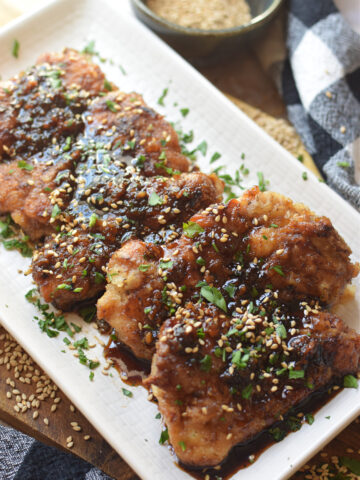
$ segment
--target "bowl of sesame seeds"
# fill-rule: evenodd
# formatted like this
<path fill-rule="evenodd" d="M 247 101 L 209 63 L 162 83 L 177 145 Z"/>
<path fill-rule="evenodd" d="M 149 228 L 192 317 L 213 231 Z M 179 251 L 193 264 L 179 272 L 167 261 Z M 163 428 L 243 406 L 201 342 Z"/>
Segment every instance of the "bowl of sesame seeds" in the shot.
<path fill-rule="evenodd" d="M 171 46 L 181 54 L 191 60 L 205 59 L 210 60 L 218 60 L 230 54 L 242 45 L 262 34 L 282 4 L 284 0 L 131 0 L 132 7 L 137 17 Z"/>

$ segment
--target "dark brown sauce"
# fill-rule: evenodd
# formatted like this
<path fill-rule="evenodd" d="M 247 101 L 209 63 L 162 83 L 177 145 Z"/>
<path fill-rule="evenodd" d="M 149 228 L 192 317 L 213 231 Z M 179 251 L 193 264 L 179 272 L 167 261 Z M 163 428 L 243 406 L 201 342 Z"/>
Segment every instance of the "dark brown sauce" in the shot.
<path fill-rule="evenodd" d="M 306 421 L 306 415 L 315 413 L 319 410 L 329 401 L 337 395 L 341 389 L 334 391 L 330 385 L 326 388 L 314 393 L 303 402 L 293 409 L 287 418 L 282 421 L 277 422 L 268 429 L 262 432 L 248 442 L 234 446 L 225 461 L 220 465 L 214 468 L 206 468 L 199 470 L 195 470 L 176 462 L 177 466 L 196 479 L 202 480 L 206 477 L 207 480 L 228 480 L 240 470 L 246 468 L 255 462 L 260 456 L 265 451 L 276 443 L 272 430 L 277 429 L 284 431 L 285 436 L 294 431 L 298 430 Z M 291 423 L 289 420 L 298 417 L 298 429 L 294 423 L 294 419 Z M 301 417 L 296 416 L 301 413 Z"/>
<path fill-rule="evenodd" d="M 109 341 L 104 350 L 104 354 L 105 358 L 113 360 L 115 369 L 119 372 L 122 381 L 131 386 L 137 386 L 142 385 L 143 380 L 150 374 L 150 363 L 137 359 L 122 343 L 112 339 L 110 335 Z"/>

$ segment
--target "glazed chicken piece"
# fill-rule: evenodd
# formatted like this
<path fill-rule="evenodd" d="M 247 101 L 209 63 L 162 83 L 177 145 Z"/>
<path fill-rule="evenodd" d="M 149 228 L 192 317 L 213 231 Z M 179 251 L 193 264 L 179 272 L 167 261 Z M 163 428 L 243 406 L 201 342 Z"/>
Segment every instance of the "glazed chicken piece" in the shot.
<path fill-rule="evenodd" d="M 139 168 L 131 165 L 131 159 L 124 159 L 108 165 L 106 173 L 90 168 L 84 184 L 76 190 L 74 197 L 68 208 L 60 212 L 58 217 L 63 226 L 61 233 L 53 235 L 45 241 L 44 246 L 35 253 L 33 259 L 33 277 L 44 299 L 63 310 L 69 310 L 74 304 L 95 298 L 105 289 L 105 266 L 113 252 L 131 237 L 143 238 L 160 243 L 170 241 L 178 236 L 183 223 L 188 215 L 195 212 L 219 198 L 222 192 L 222 184 L 216 177 L 197 172 L 176 175 L 170 178 L 164 177 L 143 177 Z M 83 178 L 80 174 L 77 178 Z"/>
<path fill-rule="evenodd" d="M 66 49 L 61 54 L 47 54 L 40 57 L 37 64 L 28 70 L 16 76 L 12 80 L 0 82 L 0 160 L 12 158 L 23 159 L 42 151 L 53 143 L 65 138 L 77 135 L 84 128 L 81 116 L 88 104 L 88 100 L 103 91 L 105 78 L 99 67 L 74 50 Z"/>
<path fill-rule="evenodd" d="M 246 298 L 256 299 L 267 289 L 275 292 L 280 302 L 289 302 L 312 299 L 318 300 L 322 306 L 329 307 L 338 301 L 346 286 L 359 271 L 359 264 L 353 265 L 349 258 L 351 251 L 326 217 L 318 217 L 303 205 L 294 203 L 280 194 L 260 191 L 256 186 L 239 198 L 232 200 L 227 204 L 214 205 L 195 215 L 185 224 L 183 236 L 161 247 L 138 241 L 131 241 L 113 255 L 107 269 L 109 281 L 105 295 L 98 301 L 98 318 L 105 320 L 115 329 L 119 340 L 141 358 L 150 360 L 153 354 L 159 329 L 164 320 L 172 316 L 178 307 L 184 306 L 186 302 L 205 298 L 222 304 L 226 313 L 233 313 Z"/>
<path fill-rule="evenodd" d="M 342 386 L 342 376 L 356 373 L 360 367 L 360 336 L 334 315 L 322 311 L 315 304 L 303 302 L 289 307 L 278 302 L 275 292 L 267 291 L 256 302 L 250 301 L 230 317 L 222 310 L 204 302 L 195 304 L 190 302 L 177 310 L 176 315 L 163 324 L 153 360 L 151 374 L 145 383 L 152 391 L 159 403 L 159 409 L 168 428 L 170 441 L 179 460 L 184 464 L 197 468 L 218 465 L 225 459 L 233 446 L 248 442 L 264 430 L 285 417 L 292 408 L 298 405 L 314 392 L 338 383 Z"/>
<path fill-rule="evenodd" d="M 11 213 L 13 220 L 33 239 L 38 239 L 54 230 L 54 226 L 50 222 L 53 205 L 49 194 L 61 184 L 56 179 L 60 176 L 73 171 L 79 156 L 79 151 L 73 148 L 74 139 L 84 128 L 82 115 L 92 97 L 104 91 L 104 75 L 97 66 L 75 51 L 67 49 L 62 54 L 48 54 L 41 57 L 35 66 L 11 80 L 0 84 L 0 162 L 0 213 Z M 65 196 L 60 194 L 59 201 Z"/>

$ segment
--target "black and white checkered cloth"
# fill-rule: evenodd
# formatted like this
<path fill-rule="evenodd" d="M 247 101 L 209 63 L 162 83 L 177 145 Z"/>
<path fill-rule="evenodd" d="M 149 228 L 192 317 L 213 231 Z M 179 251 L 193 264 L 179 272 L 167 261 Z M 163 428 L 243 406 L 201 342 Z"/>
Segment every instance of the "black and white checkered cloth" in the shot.
<path fill-rule="evenodd" d="M 282 93 L 288 109 L 289 118 L 302 138 L 307 149 L 324 175 L 328 184 L 360 210 L 360 186 L 355 182 L 354 166 L 354 151 L 360 156 L 360 35 L 354 32 L 335 6 L 332 0 L 290 0 L 287 43 L 289 55 L 285 63 L 282 78 Z"/>
<path fill-rule="evenodd" d="M 7 428 L 0 425 L 0 480 L 111 480 L 111 478 L 93 466 L 73 455 L 62 452 L 52 447 L 43 444 L 10 428 Z"/>
<path fill-rule="evenodd" d="M 328 183 L 355 206 L 360 210 L 360 188 L 354 181 L 354 162 L 351 155 L 357 142 L 360 150 L 360 36 L 353 32 L 336 8 L 331 0 L 291 0 L 288 27 L 288 41 L 289 57 L 285 62 L 282 78 L 282 88 L 290 119 L 301 136 L 305 145 L 319 167 L 325 175 Z M 0 480 L 112 480 L 108 476 L 89 464 L 74 456 L 44 445 L 9 428 L 0 426 Z"/>

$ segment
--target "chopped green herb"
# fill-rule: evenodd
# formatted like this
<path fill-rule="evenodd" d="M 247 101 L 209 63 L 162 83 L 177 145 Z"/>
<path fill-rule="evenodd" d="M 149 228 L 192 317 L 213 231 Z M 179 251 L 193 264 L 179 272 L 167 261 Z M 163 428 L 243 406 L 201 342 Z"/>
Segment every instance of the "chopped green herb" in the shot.
<path fill-rule="evenodd" d="M 267 190 L 267 188 L 266 188 L 269 183 L 270 182 L 264 179 L 264 174 L 261 172 L 257 172 L 258 179 L 258 183 L 260 191 L 263 192 Z"/>
<path fill-rule="evenodd" d="M 160 267 L 164 270 L 169 269 L 173 267 L 173 261 L 169 260 L 167 261 L 161 260 L 160 263 Z"/>
<path fill-rule="evenodd" d="M 80 309 L 79 312 L 80 316 L 84 319 L 85 322 L 89 323 L 95 318 L 96 314 L 96 306 L 94 305 L 90 305 Z"/>
<path fill-rule="evenodd" d="M 106 78 L 104 81 L 104 89 L 108 91 L 112 91 L 113 89 L 111 84 Z"/>
<path fill-rule="evenodd" d="M 96 41 L 92 40 L 83 48 L 82 53 L 85 53 L 91 55 L 95 55 L 98 53 L 95 50 L 95 42 Z"/>
<path fill-rule="evenodd" d="M 151 192 L 151 193 L 148 199 L 148 204 L 151 206 L 161 205 L 165 202 L 164 201 L 156 192 Z"/>
<path fill-rule="evenodd" d="M 338 164 L 337 165 L 340 167 L 345 168 L 349 168 L 350 166 L 349 162 L 345 161 L 340 161 L 336 163 Z"/>
<path fill-rule="evenodd" d="M 224 289 L 229 295 L 232 299 L 235 297 L 236 287 L 234 285 L 228 284 L 230 285 L 225 286 Z"/>
<path fill-rule="evenodd" d="M 133 398 L 133 393 L 129 390 L 125 388 L 122 388 L 122 393 L 126 396 L 131 398 L 132 396 Z"/>
<path fill-rule="evenodd" d="M 55 204 L 52 210 L 51 217 L 51 218 L 55 218 L 61 213 L 61 209 L 59 208 L 58 204 Z"/>
<path fill-rule="evenodd" d="M 287 332 L 284 326 L 280 321 L 276 326 L 276 332 L 278 336 L 282 339 L 286 339 L 287 337 Z"/>
<path fill-rule="evenodd" d="M 289 370 L 289 379 L 295 379 L 304 378 L 305 374 L 304 370 Z"/>
<path fill-rule="evenodd" d="M 199 265 L 203 266 L 205 265 L 205 261 L 202 257 L 198 257 L 196 260 L 196 263 Z"/>
<path fill-rule="evenodd" d="M 20 169 L 28 171 L 32 171 L 34 168 L 34 166 L 30 164 L 23 160 L 19 160 L 17 164 L 17 165 Z"/>
<path fill-rule="evenodd" d="M 82 287 L 78 287 L 73 290 L 74 293 L 78 293 L 82 291 L 84 289 Z"/>
<path fill-rule="evenodd" d="M 283 440 L 286 435 L 286 432 L 278 427 L 274 427 L 276 428 L 269 429 L 269 432 L 273 437 L 276 442 L 279 442 Z"/>
<path fill-rule="evenodd" d="M 117 113 L 117 109 L 115 105 L 116 105 L 113 101 L 107 100 L 105 101 L 107 102 L 105 102 L 109 110 L 113 112 L 113 113 Z"/>
<path fill-rule="evenodd" d="M 139 265 L 138 270 L 139 268 L 139 271 L 145 272 L 152 266 L 149 264 L 143 264 Z"/>
<path fill-rule="evenodd" d="M 16 39 L 13 41 L 12 52 L 13 57 L 18 58 L 19 54 L 20 44 L 18 40 Z"/>
<path fill-rule="evenodd" d="M 92 370 L 89 374 L 89 377 L 90 381 L 93 381 L 94 377 L 94 373 Z"/>
<path fill-rule="evenodd" d="M 310 424 L 308 425 L 312 425 L 313 424 L 315 420 L 313 414 L 309 413 L 305 415 L 305 417 L 307 421 Z"/>
<path fill-rule="evenodd" d="M 203 156 L 206 156 L 208 146 L 206 141 L 202 141 L 196 148 L 196 150 L 201 152 Z"/>
<path fill-rule="evenodd" d="M 190 108 L 183 108 L 181 109 L 180 110 L 180 111 L 183 117 L 186 117 L 188 114 L 190 110 L 188 109 Z"/>
<path fill-rule="evenodd" d="M 281 266 L 280 265 L 276 265 L 270 268 L 275 271 L 279 274 L 279 275 L 284 276 L 286 275 L 284 273 Z"/>
<path fill-rule="evenodd" d="M 298 161 L 302 163 L 303 163 L 304 159 L 303 155 L 301 154 L 300 153 L 297 157 Z"/>
<path fill-rule="evenodd" d="M 242 352 L 238 350 L 236 350 L 232 352 L 232 362 L 237 368 L 241 369 L 246 368 L 248 362 L 250 358 L 250 353 L 248 352 L 242 354 Z"/>
<path fill-rule="evenodd" d="M 76 341 L 73 344 L 74 347 L 77 348 L 85 349 L 85 350 L 89 349 L 88 339 L 85 337 L 83 337 L 83 338 Z"/>
<path fill-rule="evenodd" d="M 200 225 L 195 222 L 190 221 L 187 223 L 183 223 L 183 228 L 185 236 L 186 236 L 189 238 L 193 238 L 204 231 L 204 230 Z"/>
<path fill-rule="evenodd" d="M 211 368 L 212 364 L 212 359 L 210 355 L 205 355 L 200 361 L 200 368 L 202 371 L 209 372 Z"/>
<path fill-rule="evenodd" d="M 211 287 L 207 285 L 201 287 L 200 295 L 211 303 L 217 306 L 223 310 L 223 311 L 227 312 L 227 308 L 225 300 L 220 291 L 215 287 Z"/>
<path fill-rule="evenodd" d="M 157 103 L 162 106 L 166 106 L 164 104 L 164 100 L 166 96 L 168 93 L 168 88 L 165 88 L 162 93 L 160 97 L 158 98 Z"/>
<path fill-rule="evenodd" d="M 302 174 L 302 178 L 304 181 L 308 180 L 308 176 L 307 172 L 303 172 Z"/>
<path fill-rule="evenodd" d="M 63 341 L 67 346 L 71 344 L 71 342 L 66 336 L 65 338 L 64 336 Z"/>
<path fill-rule="evenodd" d="M 65 283 L 61 283 L 63 284 L 60 284 L 56 287 L 58 291 L 59 290 L 72 290 L 72 286 Z"/>
<path fill-rule="evenodd" d="M 179 444 L 179 445 L 181 448 L 184 453 L 186 449 L 186 445 L 184 441 L 180 441 Z"/>
<path fill-rule="evenodd" d="M 212 246 L 215 251 L 215 252 L 219 253 L 219 249 L 214 241 L 213 243 L 212 241 Z"/>
<path fill-rule="evenodd" d="M 215 152 L 212 156 L 210 160 L 210 164 L 214 163 L 216 161 L 221 158 L 221 154 L 219 152 Z"/>
<path fill-rule="evenodd" d="M 159 444 L 163 445 L 167 440 L 168 442 L 169 437 L 168 430 L 166 427 L 166 429 L 162 431 L 160 436 L 159 443 Z"/>
<path fill-rule="evenodd" d="M 144 313 L 147 314 L 151 312 L 151 307 L 145 307 L 144 309 Z"/>
<path fill-rule="evenodd" d="M 89 223 L 89 227 L 92 228 L 96 223 L 98 218 L 96 214 L 94 213 L 92 213 L 91 217 L 90 215 Z"/>
<path fill-rule="evenodd" d="M 205 331 L 204 333 L 203 328 L 198 328 L 197 331 L 197 336 L 202 339 L 205 337 Z"/>
<path fill-rule="evenodd" d="M 106 280 L 104 275 L 103 274 L 99 272 L 95 272 L 94 277 L 95 275 L 95 282 L 96 284 L 100 284 L 101 283 L 106 281 L 104 280 Z"/>
<path fill-rule="evenodd" d="M 161 413 L 157 413 L 155 417 L 155 419 L 161 419 Z"/>
<path fill-rule="evenodd" d="M 272 228 L 278 228 L 278 225 L 273 223 L 271 223 L 270 226 Z"/>
<path fill-rule="evenodd" d="M 353 388 L 357 389 L 358 387 L 358 380 L 352 375 L 346 375 L 344 378 L 343 384 L 345 388 Z"/>
<path fill-rule="evenodd" d="M 250 384 L 242 390 L 242 397 L 245 399 L 249 399 L 252 393 L 253 388 L 252 384 Z"/>

